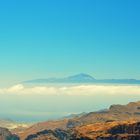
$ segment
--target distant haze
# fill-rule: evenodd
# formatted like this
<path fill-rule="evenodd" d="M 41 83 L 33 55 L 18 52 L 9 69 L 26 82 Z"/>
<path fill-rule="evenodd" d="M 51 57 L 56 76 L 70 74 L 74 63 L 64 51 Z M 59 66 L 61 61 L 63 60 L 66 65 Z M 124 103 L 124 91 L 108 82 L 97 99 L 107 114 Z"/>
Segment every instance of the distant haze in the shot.
<path fill-rule="evenodd" d="M 21 122 L 27 121 L 31 122 L 38 121 L 44 121 L 50 119 L 60 118 L 71 114 L 75 114 L 84 112 L 88 112 L 95 111 L 107 108 L 111 105 L 114 104 L 125 104 L 129 102 L 134 101 L 140 100 L 140 86 L 138 85 L 116 85 L 110 84 L 112 85 L 94 84 L 83 84 L 49 85 L 38 85 L 36 84 L 31 86 L 19 84 L 11 87 L 4 88 L 0 88 L 0 114 L 1 118 L 7 118 L 12 119 L 16 121 L 23 121 Z"/>
<path fill-rule="evenodd" d="M 77 113 L 88 112 L 103 109 L 108 107 L 112 104 L 125 104 L 131 101 L 135 101 L 140 100 L 140 0 L 55 0 L 0 0 L 0 117 L 4 118 L 8 118 L 19 121 L 39 121 L 57 118 L 71 114 Z"/>

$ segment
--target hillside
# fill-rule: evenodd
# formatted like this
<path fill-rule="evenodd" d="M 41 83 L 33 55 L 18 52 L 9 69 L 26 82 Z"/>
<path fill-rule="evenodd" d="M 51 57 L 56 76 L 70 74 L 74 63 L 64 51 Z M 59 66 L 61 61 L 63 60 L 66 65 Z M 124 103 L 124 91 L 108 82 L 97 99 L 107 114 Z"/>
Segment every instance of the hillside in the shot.
<path fill-rule="evenodd" d="M 53 130 L 45 130 L 28 136 L 25 140 L 133 140 L 139 140 L 140 138 L 140 123 L 138 122 L 130 121 L 132 122 L 127 121 L 123 121 L 121 122 L 115 122 L 101 123 L 97 123 L 74 128 L 75 129 L 67 130 L 63 130 L 59 129 Z"/>
<path fill-rule="evenodd" d="M 71 118 L 70 119 L 68 118 L 56 121 L 51 121 L 39 123 L 34 125 L 23 131 L 20 131 L 20 133 L 18 133 L 21 138 L 21 140 L 27 139 L 28 140 L 34 138 L 34 137 L 38 138 L 50 137 L 50 140 L 53 136 L 54 140 L 57 139 L 64 140 L 56 135 L 59 135 L 63 137 L 67 136 L 70 137 L 76 136 L 77 139 L 77 135 L 82 134 L 85 138 L 85 136 L 90 138 L 89 132 L 91 135 L 97 136 L 95 135 L 96 133 L 98 137 L 98 131 L 103 133 L 105 137 L 111 135 L 107 133 L 109 129 L 112 130 L 118 126 L 120 126 L 116 128 L 124 127 L 123 128 L 129 125 L 131 129 L 131 124 L 133 124 L 137 123 L 137 125 L 139 125 L 140 117 L 140 101 L 137 102 L 132 102 L 126 105 L 113 105 L 107 110 L 97 112 L 93 112 Z M 115 131 L 120 131 L 119 129 Z M 92 130 L 94 132 L 92 135 Z"/>
<path fill-rule="evenodd" d="M 16 135 L 11 133 L 8 129 L 0 127 L 0 140 L 19 140 L 19 137 Z"/>

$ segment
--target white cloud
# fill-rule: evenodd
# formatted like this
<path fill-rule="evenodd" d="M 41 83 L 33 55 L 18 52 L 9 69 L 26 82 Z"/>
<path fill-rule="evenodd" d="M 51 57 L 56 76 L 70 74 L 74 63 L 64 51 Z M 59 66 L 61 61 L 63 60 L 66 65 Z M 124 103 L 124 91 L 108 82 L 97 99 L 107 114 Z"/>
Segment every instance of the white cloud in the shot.
<path fill-rule="evenodd" d="M 23 90 L 24 90 L 24 86 L 21 84 L 17 84 L 19 85 L 15 85 L 7 89 L 7 92 L 19 92 Z"/>
<path fill-rule="evenodd" d="M 0 88 L 0 94 L 10 94 L 25 95 L 31 94 L 36 95 L 34 94 L 49 95 L 96 95 L 101 94 L 101 95 L 105 94 L 110 95 L 129 94 L 133 94 L 137 95 L 139 94 L 140 96 L 140 86 L 138 85 L 87 85 L 63 86 L 34 86 L 30 87 L 19 84 L 20 85 L 15 85 L 9 88 Z"/>

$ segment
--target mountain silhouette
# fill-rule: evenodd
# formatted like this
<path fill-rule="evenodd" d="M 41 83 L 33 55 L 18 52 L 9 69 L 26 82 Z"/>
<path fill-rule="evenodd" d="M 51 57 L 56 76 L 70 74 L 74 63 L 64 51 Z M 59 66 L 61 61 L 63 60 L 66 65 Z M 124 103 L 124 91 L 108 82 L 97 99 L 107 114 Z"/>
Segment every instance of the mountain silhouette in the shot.
<path fill-rule="evenodd" d="M 36 83 L 40 84 L 51 83 L 49 84 L 57 83 L 55 84 L 60 83 L 60 84 L 63 83 L 71 83 L 69 84 L 76 83 L 78 84 L 83 83 L 92 83 L 90 84 L 94 83 L 92 84 L 96 83 L 109 84 L 140 84 L 140 80 L 132 79 L 96 79 L 90 75 L 82 73 L 80 74 L 75 75 L 62 78 L 48 78 L 36 79 L 32 80 L 24 81 L 24 83 L 33 84 L 38 84 Z"/>

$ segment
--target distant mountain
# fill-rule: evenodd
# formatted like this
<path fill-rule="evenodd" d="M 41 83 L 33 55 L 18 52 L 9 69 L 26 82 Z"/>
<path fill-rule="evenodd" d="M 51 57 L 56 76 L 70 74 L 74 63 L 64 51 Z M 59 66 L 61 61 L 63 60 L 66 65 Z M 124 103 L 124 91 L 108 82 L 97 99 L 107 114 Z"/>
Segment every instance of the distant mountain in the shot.
<path fill-rule="evenodd" d="M 83 74 L 78 74 L 76 75 L 63 78 L 52 78 L 42 79 L 38 79 L 26 81 L 23 83 L 88 83 L 91 82 L 89 83 L 96 82 L 96 79 L 95 79 L 91 76 L 87 74 L 85 74 L 81 73 Z"/>
<path fill-rule="evenodd" d="M 63 117 L 63 119 L 71 119 L 76 117 L 80 117 L 88 113 L 82 112 L 84 113 L 76 114 L 71 114 L 67 116 Z"/>
<path fill-rule="evenodd" d="M 96 79 L 91 76 L 87 74 L 81 73 L 82 74 L 78 74 L 76 75 L 63 78 L 53 78 L 41 79 L 37 79 L 33 80 L 25 81 L 22 83 L 31 84 L 50 84 L 67 83 L 71 84 L 75 83 L 79 84 L 77 83 L 92 83 L 90 84 L 95 83 L 110 84 L 140 84 L 140 80 L 132 79 L 99 79 L 101 80 L 97 79 Z"/>
<path fill-rule="evenodd" d="M 74 82 L 93 82 L 97 80 L 91 76 L 87 74 L 77 74 L 79 75 L 70 76 L 64 80 L 67 80 L 69 83 L 69 81 Z"/>

